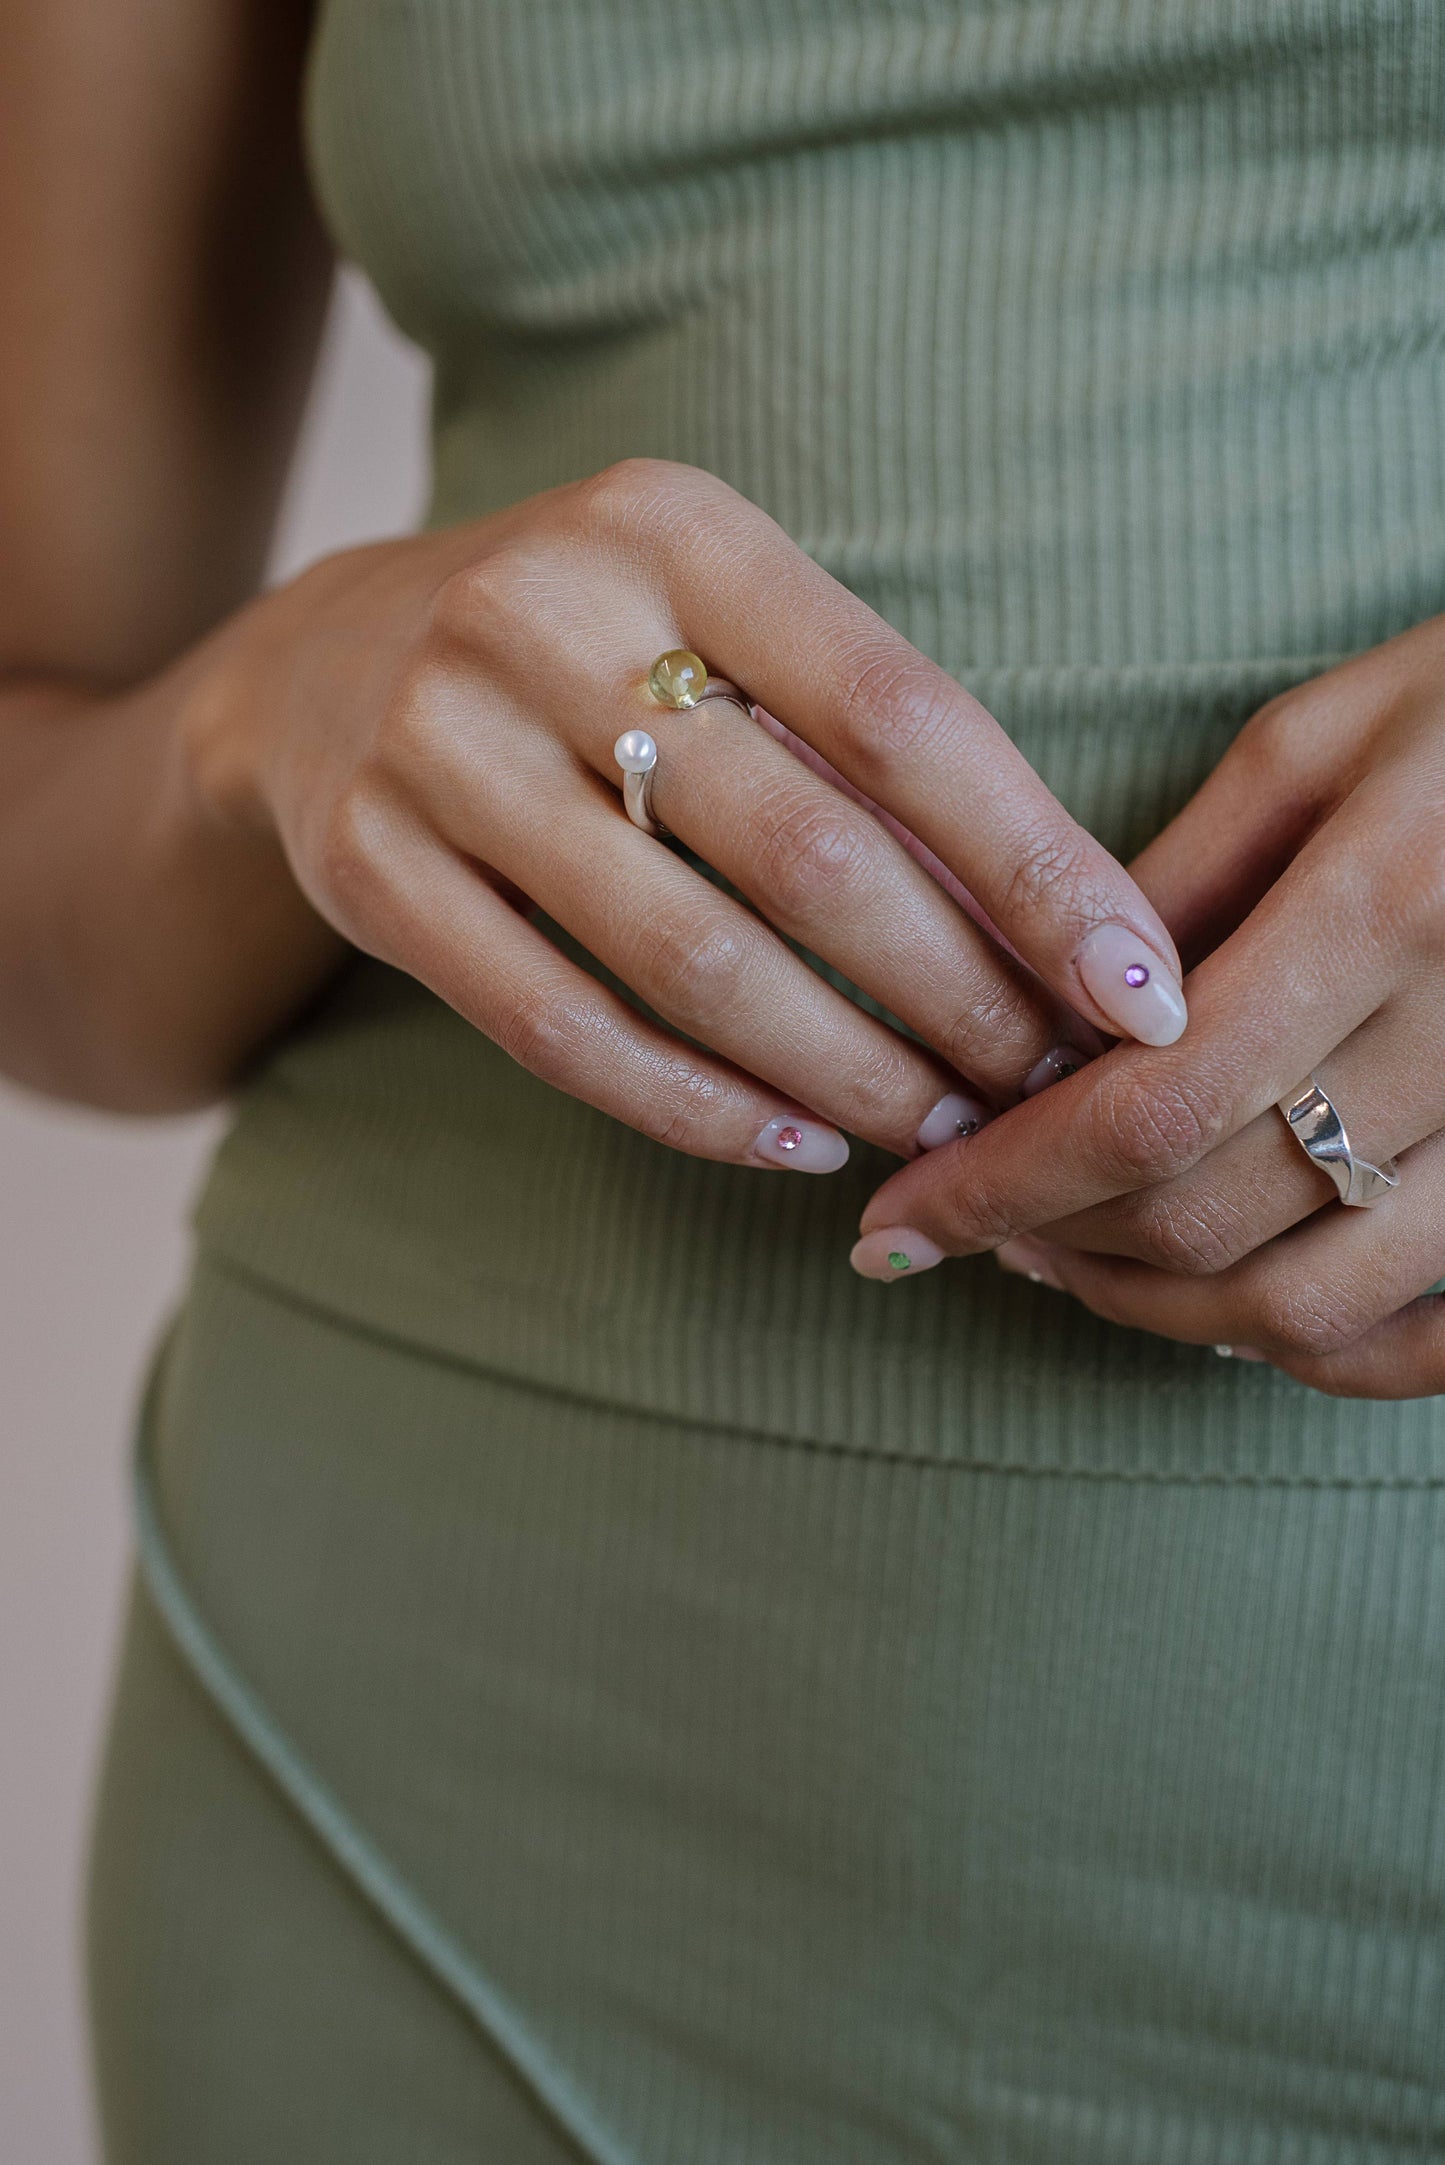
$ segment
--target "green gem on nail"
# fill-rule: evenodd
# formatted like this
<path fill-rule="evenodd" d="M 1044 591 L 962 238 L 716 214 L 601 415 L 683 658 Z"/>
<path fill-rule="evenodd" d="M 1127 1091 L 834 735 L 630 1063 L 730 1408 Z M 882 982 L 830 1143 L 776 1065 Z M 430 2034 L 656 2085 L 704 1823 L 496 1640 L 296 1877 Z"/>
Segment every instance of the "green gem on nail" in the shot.
<path fill-rule="evenodd" d="M 890 1251 L 888 1258 L 891 1269 L 899 1272 L 907 1270 L 911 1265 L 911 1258 L 905 1253 L 901 1251 Z"/>

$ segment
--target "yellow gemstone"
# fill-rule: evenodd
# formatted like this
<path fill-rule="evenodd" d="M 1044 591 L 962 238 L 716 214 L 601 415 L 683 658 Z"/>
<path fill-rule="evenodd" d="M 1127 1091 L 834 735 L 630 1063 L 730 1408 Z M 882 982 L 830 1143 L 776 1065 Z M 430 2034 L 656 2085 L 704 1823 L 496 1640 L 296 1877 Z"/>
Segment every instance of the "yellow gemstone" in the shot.
<path fill-rule="evenodd" d="M 651 693 L 663 706 L 684 711 L 696 705 L 705 687 L 708 673 L 705 665 L 697 655 L 685 649 L 667 651 L 659 656 L 650 669 L 648 682 Z"/>

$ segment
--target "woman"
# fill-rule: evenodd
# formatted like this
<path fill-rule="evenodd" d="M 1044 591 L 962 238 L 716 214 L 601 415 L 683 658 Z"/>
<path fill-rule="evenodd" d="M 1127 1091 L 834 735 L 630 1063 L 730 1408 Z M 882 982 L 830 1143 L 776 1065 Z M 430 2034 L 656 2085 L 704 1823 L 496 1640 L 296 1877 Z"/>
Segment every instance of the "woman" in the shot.
<path fill-rule="evenodd" d="M 1433 0 L 973 4 L 973 0 L 326 0 L 317 21 L 250 0 L 52 0 L 5 23 L 3 1047 L 10 1072 L 58 1095 L 159 1110 L 238 1090 L 237 1116 L 199 1207 L 196 1273 L 150 1389 L 138 1462 L 142 1558 L 96 1832 L 91 1969 L 107 2156 L 118 2165 L 391 2160 L 1387 2161 L 1445 2145 L 1445 1321 L 1427 1291 L 1445 1267 L 1441 820 L 1445 661 L 1445 57 Z M 435 491 L 424 535 L 341 556 L 249 603 L 319 320 L 326 270 L 294 141 L 304 65 L 310 168 L 329 230 L 436 360 Z"/>

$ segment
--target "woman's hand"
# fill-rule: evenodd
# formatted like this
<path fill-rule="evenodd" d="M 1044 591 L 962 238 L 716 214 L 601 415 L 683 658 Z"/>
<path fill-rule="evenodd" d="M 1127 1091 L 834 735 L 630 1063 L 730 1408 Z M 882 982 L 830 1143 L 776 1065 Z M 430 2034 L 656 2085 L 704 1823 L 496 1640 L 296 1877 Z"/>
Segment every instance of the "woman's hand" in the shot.
<path fill-rule="evenodd" d="M 242 613 L 183 665 L 182 731 L 200 800 L 220 820 L 278 837 L 297 883 L 322 917 L 362 948 L 411 972 L 539 1076 L 671 1145 L 709 1157 L 827 1171 L 845 1159 L 844 1127 L 909 1157 L 989 1117 L 957 1078 L 1010 1103 L 1058 1045 L 1069 1007 L 1101 1027 L 1172 1037 L 1185 1022 L 1173 943 L 1133 881 L 1070 819 L 978 703 L 803 554 L 762 512 L 710 475 L 643 459 L 538 497 L 473 526 L 338 556 Z M 718 700 L 675 714 L 647 694 L 647 668 L 659 651 L 694 649 L 937 854 L 1024 959 L 1004 952 L 883 825 L 739 711 Z M 612 747 L 621 731 L 643 725 L 659 742 L 654 805 L 664 824 L 755 906 L 738 902 L 624 817 Z M 518 904 L 537 905 L 672 1028 L 650 1021 L 558 951 Z M 834 965 L 917 1033 L 920 1044 L 858 1008 L 797 957 L 795 940 Z"/>
<path fill-rule="evenodd" d="M 1001 1248 L 1001 1260 L 1062 1287 L 1111 1320 L 1183 1340 L 1257 1353 L 1319 1388 L 1348 1395 L 1409 1398 L 1445 1390 L 1445 1302 L 1423 1296 L 1445 1271 L 1445 616 L 1278 698 L 1253 719 L 1195 798 L 1132 867 L 1189 957 L 1204 956 L 1187 981 L 1192 1021 L 1187 1044 L 1164 1050 L 1121 1046 L 976 1139 L 895 1174 L 868 1203 L 857 1267 L 891 1277 L 887 1254 L 909 1252 L 913 1270 L 949 1254 Z M 1400 1156 L 1400 1187 L 1371 1210 L 1343 1210 L 1276 1110 L 1277 1100 L 1314 1073 L 1342 1111 L 1355 1153 L 1374 1162 Z"/>

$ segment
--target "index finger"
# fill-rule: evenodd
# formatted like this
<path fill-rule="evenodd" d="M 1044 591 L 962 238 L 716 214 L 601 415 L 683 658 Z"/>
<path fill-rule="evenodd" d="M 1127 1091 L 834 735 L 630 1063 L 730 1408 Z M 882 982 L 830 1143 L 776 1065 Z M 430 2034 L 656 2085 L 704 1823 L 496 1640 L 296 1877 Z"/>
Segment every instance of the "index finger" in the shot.
<path fill-rule="evenodd" d="M 949 868 L 1015 949 L 1070 1007 L 1104 1030 L 1158 1045 L 1173 1044 L 1188 1022 L 1177 950 L 1159 915 L 1124 868 L 1064 809 L 988 711 L 944 671 L 819 566 L 758 508 L 710 476 L 668 507 L 670 600 L 687 639 L 713 671 L 731 676 L 870 798 L 893 814 Z"/>

